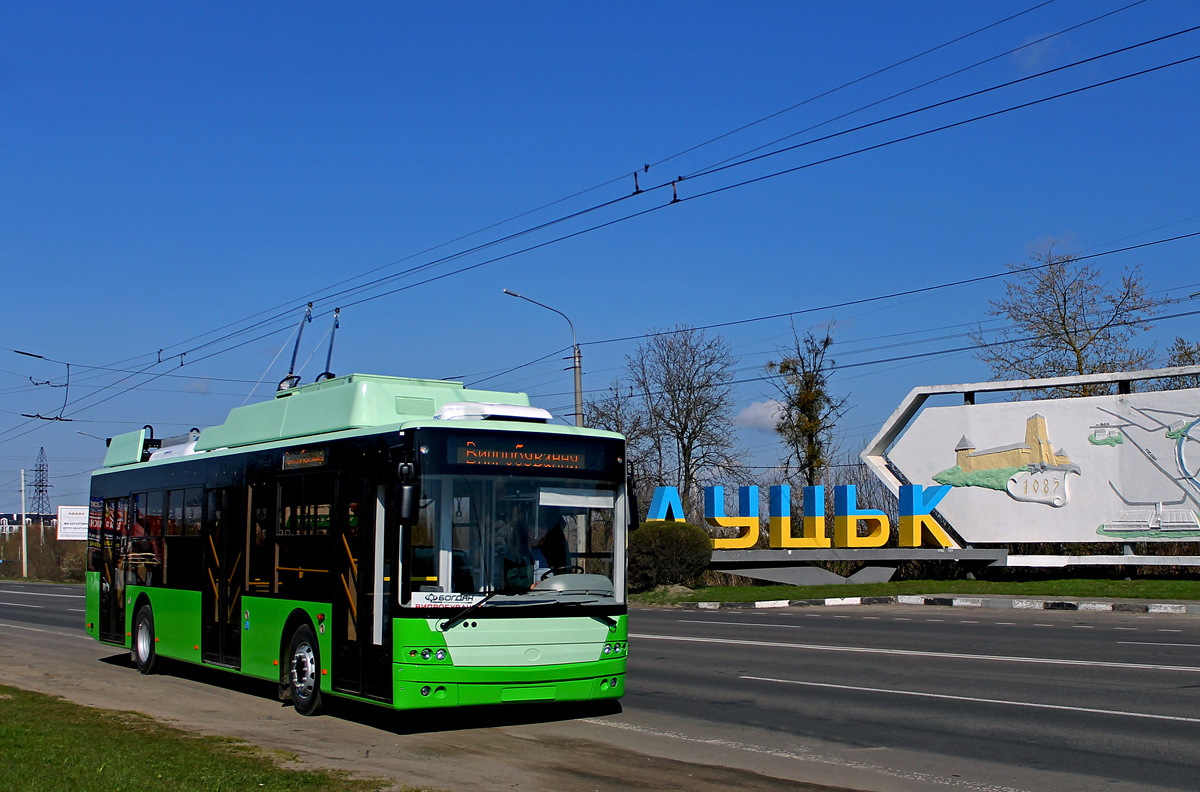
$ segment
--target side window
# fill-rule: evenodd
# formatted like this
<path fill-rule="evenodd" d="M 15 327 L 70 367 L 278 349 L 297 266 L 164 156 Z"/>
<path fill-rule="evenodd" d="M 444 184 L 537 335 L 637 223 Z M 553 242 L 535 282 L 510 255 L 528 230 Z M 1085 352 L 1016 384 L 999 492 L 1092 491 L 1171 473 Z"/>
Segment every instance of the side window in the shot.
<path fill-rule="evenodd" d="M 274 591 L 295 599 L 328 600 L 331 595 L 330 582 L 330 565 L 333 561 L 333 519 L 336 491 L 336 479 L 328 474 L 312 474 L 285 477 L 279 480 L 279 500 L 276 542 Z"/>
<path fill-rule="evenodd" d="M 190 488 L 185 491 L 185 498 L 183 512 L 183 526 L 182 535 L 187 536 L 200 536 L 203 515 L 204 497 L 204 490 L 200 488 Z"/>
<path fill-rule="evenodd" d="M 99 572 L 102 568 L 101 541 L 101 533 L 104 523 L 104 502 L 102 498 L 91 497 L 89 507 L 88 551 L 87 560 L 87 571 L 92 572 Z"/>
<path fill-rule="evenodd" d="M 171 490 L 168 494 L 165 531 L 165 536 L 182 536 L 185 495 L 185 490 Z"/>
<path fill-rule="evenodd" d="M 167 492 L 162 512 L 163 534 L 162 583 L 173 588 L 198 590 L 202 576 L 202 555 L 199 544 L 201 524 L 203 518 L 204 492 L 202 488 L 173 489 Z"/>
<path fill-rule="evenodd" d="M 270 592 L 275 579 L 275 529 L 273 517 L 275 508 L 276 489 L 273 484 L 254 484 L 251 489 L 251 503 L 247 558 L 248 562 L 246 569 L 246 591 L 251 594 L 264 594 Z"/>
<path fill-rule="evenodd" d="M 128 541 L 127 520 L 128 498 L 108 499 L 104 503 L 104 515 L 101 536 L 101 561 L 103 573 L 101 584 L 107 592 L 109 586 L 115 587 L 122 597 L 125 581 L 125 574 L 124 570 Z"/>
<path fill-rule="evenodd" d="M 162 584 L 163 546 L 162 530 L 164 493 L 159 491 L 134 494 L 133 502 L 133 517 L 130 527 L 130 548 L 127 572 L 129 584 L 152 586 Z"/>

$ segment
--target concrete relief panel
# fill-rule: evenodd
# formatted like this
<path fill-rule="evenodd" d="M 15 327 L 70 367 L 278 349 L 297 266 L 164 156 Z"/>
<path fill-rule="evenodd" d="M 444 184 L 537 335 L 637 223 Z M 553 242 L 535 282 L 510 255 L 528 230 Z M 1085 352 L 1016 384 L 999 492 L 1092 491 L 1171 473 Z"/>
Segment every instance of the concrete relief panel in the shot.
<path fill-rule="evenodd" d="M 1200 541 L 1200 388 L 1111 396 L 974 405 L 925 407 L 887 453 L 887 458 L 913 484 L 953 487 L 937 509 L 966 541 L 973 543 L 1138 541 Z"/>

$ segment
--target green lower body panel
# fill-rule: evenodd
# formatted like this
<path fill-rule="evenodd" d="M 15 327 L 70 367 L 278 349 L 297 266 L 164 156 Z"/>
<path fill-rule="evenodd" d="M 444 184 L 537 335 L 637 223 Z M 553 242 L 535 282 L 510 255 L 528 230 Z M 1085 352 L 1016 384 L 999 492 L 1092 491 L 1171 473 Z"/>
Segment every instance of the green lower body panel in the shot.
<path fill-rule="evenodd" d="M 515 681 L 473 682 L 448 681 L 445 674 L 438 674 L 432 679 L 422 679 L 415 673 L 429 669 L 407 667 L 403 664 L 394 664 L 394 706 L 398 709 L 408 709 L 532 702 L 577 702 L 620 698 L 624 692 L 625 676 L 623 667 L 618 673 L 587 677 L 523 683 Z"/>
<path fill-rule="evenodd" d="M 131 646 L 130 637 L 138 611 L 143 604 L 149 604 L 153 613 L 155 628 L 155 651 L 161 657 L 200 663 L 200 592 L 130 586 L 126 590 L 126 645 Z"/>

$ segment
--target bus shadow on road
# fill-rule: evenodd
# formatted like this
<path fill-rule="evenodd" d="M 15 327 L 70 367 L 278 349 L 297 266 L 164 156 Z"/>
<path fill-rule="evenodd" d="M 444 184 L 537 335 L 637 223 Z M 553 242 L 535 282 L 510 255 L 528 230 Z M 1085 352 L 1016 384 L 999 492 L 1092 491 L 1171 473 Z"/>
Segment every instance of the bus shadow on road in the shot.
<path fill-rule="evenodd" d="M 321 717 L 352 722 L 400 735 L 444 732 L 472 729 L 561 722 L 620 714 L 623 710 L 619 701 L 533 703 L 412 710 L 396 710 L 389 707 L 326 695 Z M 152 674 L 187 680 L 222 690 L 276 702 L 282 707 L 291 707 L 290 701 L 278 701 L 278 686 L 275 682 L 242 676 L 216 668 L 160 659 Z M 128 650 L 99 658 L 105 665 L 137 671 Z"/>
<path fill-rule="evenodd" d="M 399 735 L 432 733 L 487 728 L 561 722 L 620 714 L 623 710 L 619 701 L 537 703 L 413 710 L 402 711 L 346 699 L 327 700 L 326 717 L 350 721 Z"/>
<path fill-rule="evenodd" d="M 169 660 L 159 658 L 151 676 L 161 676 L 188 680 L 217 689 L 221 689 L 265 699 L 278 701 L 278 686 L 275 682 L 244 676 L 219 668 Z M 119 653 L 100 658 L 100 662 L 116 667 L 136 671 L 136 666 L 127 650 Z M 291 706 L 290 702 L 278 702 L 282 706 Z"/>

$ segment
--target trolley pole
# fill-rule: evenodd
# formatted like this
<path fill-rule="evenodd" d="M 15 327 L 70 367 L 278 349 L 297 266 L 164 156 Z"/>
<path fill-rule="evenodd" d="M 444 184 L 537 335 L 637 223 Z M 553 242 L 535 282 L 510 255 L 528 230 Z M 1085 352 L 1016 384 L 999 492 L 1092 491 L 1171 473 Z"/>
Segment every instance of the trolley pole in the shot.
<path fill-rule="evenodd" d="M 22 577 L 28 579 L 27 541 L 26 518 L 25 483 L 25 472 L 22 468 L 20 475 L 21 515 L 21 538 Z"/>
<path fill-rule="evenodd" d="M 573 357 L 574 379 L 575 399 L 576 427 L 583 427 L 583 422 L 582 388 L 581 377 L 581 352 L 577 343 L 574 343 L 574 333 L 573 336 Z"/>
<path fill-rule="evenodd" d="M 571 330 L 572 338 L 575 399 L 575 426 L 584 427 L 583 414 L 581 372 L 581 351 L 576 339 L 575 329 L 569 317 L 564 313 L 556 309 L 525 296 L 505 288 L 501 290 L 507 295 L 522 299 L 551 311 L 563 317 L 568 323 Z"/>

